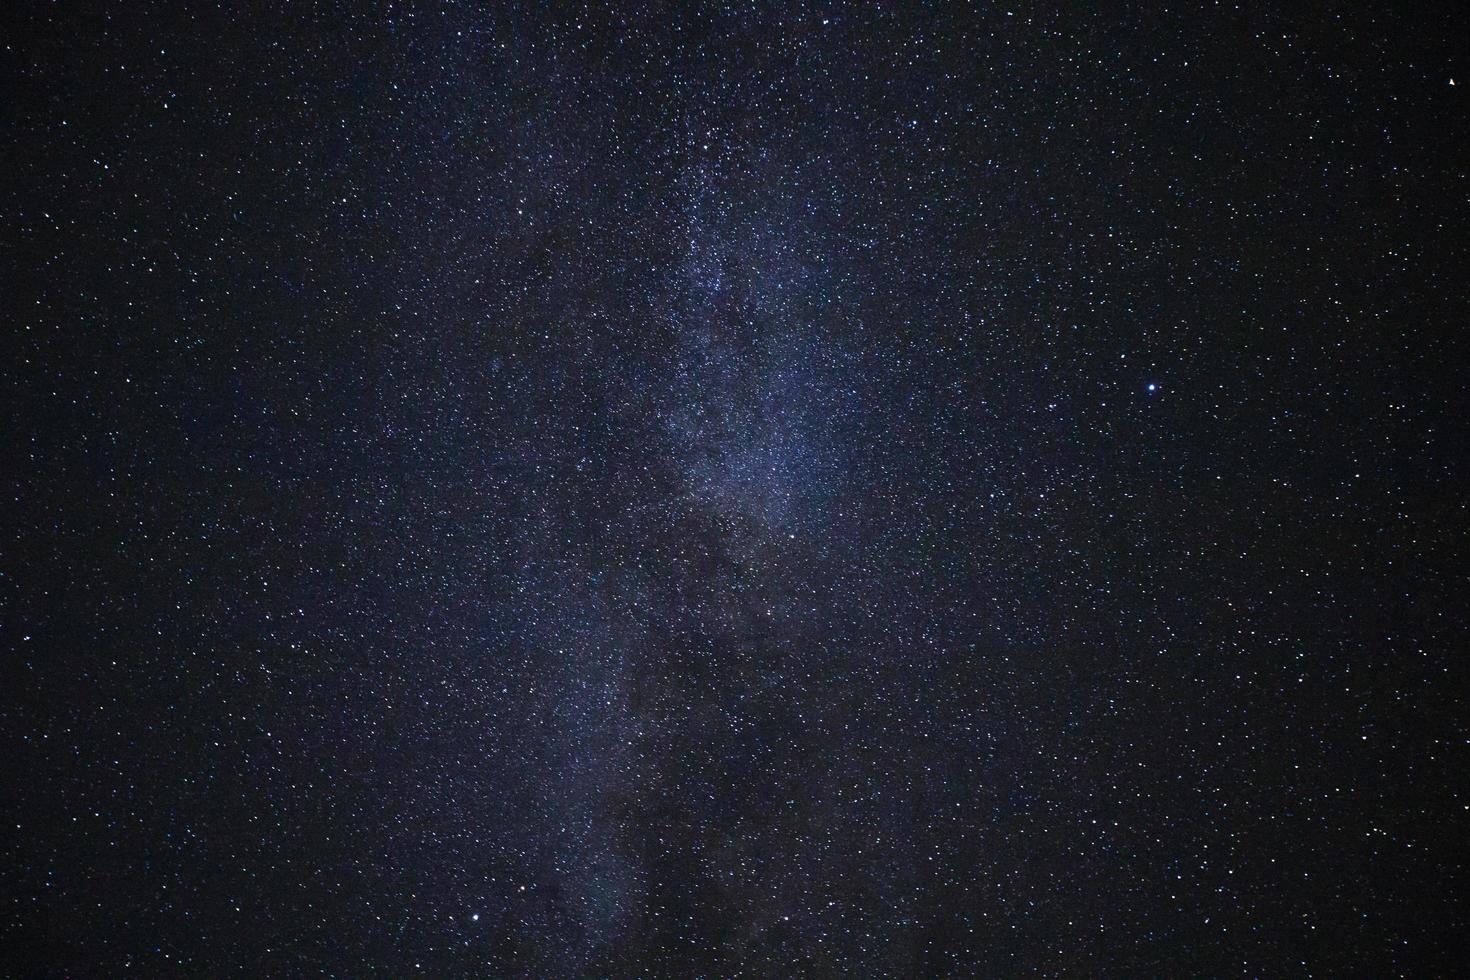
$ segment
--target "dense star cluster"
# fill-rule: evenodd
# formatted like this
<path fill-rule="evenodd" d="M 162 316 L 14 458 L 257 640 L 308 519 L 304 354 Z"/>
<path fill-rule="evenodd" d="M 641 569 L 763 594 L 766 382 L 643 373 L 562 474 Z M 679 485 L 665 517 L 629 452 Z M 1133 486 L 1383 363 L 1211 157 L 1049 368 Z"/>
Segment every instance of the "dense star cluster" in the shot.
<path fill-rule="evenodd" d="M 285 6 L 267 14 L 205 4 L 16 4 L 4 16 L 0 399 L 7 406 L 0 490 L 0 972 L 7 976 L 1430 976 L 1454 969 L 1467 835 L 1466 394 L 1466 85 L 1447 50 L 1466 26 L 1404 10 L 1306 3 L 1147 9 L 881 4 Z"/>

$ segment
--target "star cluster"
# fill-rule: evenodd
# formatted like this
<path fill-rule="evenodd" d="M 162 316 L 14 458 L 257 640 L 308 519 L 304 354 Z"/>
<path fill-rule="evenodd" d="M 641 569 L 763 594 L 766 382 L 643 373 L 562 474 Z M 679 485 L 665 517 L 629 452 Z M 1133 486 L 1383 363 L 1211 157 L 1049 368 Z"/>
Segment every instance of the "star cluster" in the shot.
<path fill-rule="evenodd" d="M 1442 38 L 1415 13 L 1323 7 L 1073 10 L 1055 5 L 390 5 L 257 13 L 198 4 L 27 6 L 6 13 L 0 397 L 8 404 L 0 516 L 1 972 L 11 975 L 479 976 L 1438 975 L 1451 971 L 1466 828 L 1464 547 L 1466 103 Z"/>

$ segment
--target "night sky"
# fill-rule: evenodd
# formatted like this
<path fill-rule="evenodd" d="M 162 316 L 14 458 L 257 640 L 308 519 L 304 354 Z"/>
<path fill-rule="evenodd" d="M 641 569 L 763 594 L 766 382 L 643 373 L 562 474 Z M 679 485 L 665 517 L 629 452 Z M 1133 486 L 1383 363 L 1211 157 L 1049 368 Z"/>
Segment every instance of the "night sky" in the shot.
<path fill-rule="evenodd" d="M 1250 7 L 851 4 L 260 7 L 17 2 L 0 15 L 0 229 L 0 976 L 1447 976 L 1455 970 L 1470 846 L 1467 535 L 1467 97 L 1463 18 L 1419 5 L 1283 3 Z"/>

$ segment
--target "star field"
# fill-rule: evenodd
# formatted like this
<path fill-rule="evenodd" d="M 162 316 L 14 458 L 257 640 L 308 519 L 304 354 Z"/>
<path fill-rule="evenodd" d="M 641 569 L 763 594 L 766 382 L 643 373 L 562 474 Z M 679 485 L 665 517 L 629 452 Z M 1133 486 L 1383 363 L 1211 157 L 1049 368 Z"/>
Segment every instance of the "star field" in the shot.
<path fill-rule="evenodd" d="M 201 5 L 21 5 L 4 16 L 0 395 L 8 421 L 0 464 L 0 974 L 8 976 L 1445 976 L 1456 970 L 1467 832 L 1465 394 L 1466 68 L 1445 49 L 1461 17 L 1320 5 L 1075 10 L 1053 5 L 391 5 L 251 10 Z"/>

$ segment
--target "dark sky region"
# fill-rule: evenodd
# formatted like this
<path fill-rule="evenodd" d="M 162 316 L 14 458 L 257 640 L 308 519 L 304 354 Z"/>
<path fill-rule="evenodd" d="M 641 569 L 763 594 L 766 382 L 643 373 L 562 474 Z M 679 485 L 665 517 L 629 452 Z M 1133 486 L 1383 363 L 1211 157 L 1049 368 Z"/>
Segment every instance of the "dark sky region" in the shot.
<path fill-rule="evenodd" d="M 1467 733 L 1467 145 L 1463 7 L 1304 2 L 1270 4 L 262 4 L 13 2 L 0 15 L 0 406 L 0 975 L 18 977 L 1448 976 L 1464 969 Z"/>

